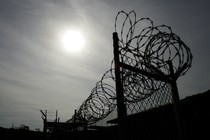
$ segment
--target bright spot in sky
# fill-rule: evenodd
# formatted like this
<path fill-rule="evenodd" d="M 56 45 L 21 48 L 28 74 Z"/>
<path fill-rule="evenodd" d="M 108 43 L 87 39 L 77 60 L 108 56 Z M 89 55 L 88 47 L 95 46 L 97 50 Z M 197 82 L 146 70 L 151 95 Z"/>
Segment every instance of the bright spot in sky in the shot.
<path fill-rule="evenodd" d="M 69 52 L 77 52 L 81 51 L 81 50 L 84 46 L 84 42 L 85 42 L 82 34 L 81 33 L 81 32 L 74 30 L 69 30 L 65 32 L 64 33 L 62 37 L 62 40 L 61 40 L 65 50 Z"/>

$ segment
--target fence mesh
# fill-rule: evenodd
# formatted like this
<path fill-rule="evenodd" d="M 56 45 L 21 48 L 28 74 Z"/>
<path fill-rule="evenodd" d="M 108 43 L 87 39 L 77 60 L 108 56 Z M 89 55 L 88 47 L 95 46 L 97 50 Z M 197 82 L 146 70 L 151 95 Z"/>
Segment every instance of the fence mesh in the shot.
<path fill-rule="evenodd" d="M 115 21 L 115 33 L 119 34 L 118 42 L 119 47 L 118 49 L 120 65 L 120 74 L 122 89 L 127 116 L 126 119 L 127 133 L 132 137 L 142 137 L 146 139 L 150 139 L 154 138 L 159 139 L 176 139 L 175 119 L 172 104 L 173 103 L 171 81 L 176 80 L 187 72 L 191 66 L 192 60 L 192 55 L 189 48 L 185 44 L 174 32 L 173 34 L 171 27 L 164 25 L 155 26 L 152 20 L 148 18 L 143 18 L 137 19 L 134 11 L 127 13 L 121 10 L 117 15 Z M 97 82 L 90 95 L 77 110 L 77 111 L 69 121 L 80 122 L 85 122 L 90 125 L 106 118 L 112 111 L 116 109 L 117 103 L 117 97 L 115 85 L 116 85 L 115 69 L 114 64 L 115 60 L 112 60 L 110 69 L 102 76 L 101 80 Z M 171 76 L 171 71 L 173 71 L 173 76 Z"/>

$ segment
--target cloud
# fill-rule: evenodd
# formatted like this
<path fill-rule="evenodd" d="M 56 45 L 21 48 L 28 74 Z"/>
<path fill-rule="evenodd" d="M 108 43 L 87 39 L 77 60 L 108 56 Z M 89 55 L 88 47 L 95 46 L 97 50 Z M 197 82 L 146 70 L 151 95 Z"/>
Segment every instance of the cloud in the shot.
<path fill-rule="evenodd" d="M 50 1 L 17 1 L 10 3 L 14 7 L 14 11 L 4 11 L 5 17 L 0 17 L 7 20 L 1 20 L 0 24 L 3 25 L 0 27 L 2 38 L 1 37 L 0 65 L 1 69 L 0 74 L 1 83 L 0 88 L 2 93 L 0 94 L 1 106 L 1 120 L 0 125 L 10 127 L 11 123 L 15 122 L 19 118 L 22 122 L 33 123 L 34 127 L 40 125 L 41 119 L 39 112 L 39 109 L 57 109 L 65 111 L 66 115 L 61 114 L 66 120 L 70 118 L 70 115 L 89 95 L 96 82 L 100 79 L 102 75 L 109 67 L 109 65 L 105 66 L 100 64 L 108 64 L 111 60 L 106 58 L 108 55 L 100 55 L 100 53 L 106 51 L 105 45 L 103 37 L 95 38 L 96 32 L 92 32 L 88 29 L 90 25 L 88 21 L 85 23 L 78 25 L 85 30 L 87 38 L 87 49 L 80 56 L 73 55 L 62 52 L 59 40 L 59 32 L 68 27 L 76 26 L 76 23 L 87 20 L 84 15 L 79 15 L 76 10 L 72 12 L 71 5 L 60 4 Z M 35 117 L 29 114 L 36 114 Z M 87 25 L 87 30 L 83 26 Z M 28 120 L 34 120 L 31 122 Z"/>
<path fill-rule="evenodd" d="M 29 1 L 22 0 L 14 1 L 2 0 L 0 6 L 0 77 L 0 126 L 5 126 L 10 127 L 12 123 L 19 119 L 23 118 L 22 122 L 17 122 L 17 124 L 26 122 L 33 127 L 42 127 L 42 121 L 39 113 L 39 109 L 50 109 L 54 110 L 59 109 L 63 121 L 67 120 L 89 95 L 96 82 L 100 80 L 101 76 L 110 68 L 110 63 L 113 58 L 112 41 L 112 33 L 114 30 L 114 20 L 118 11 L 123 10 L 128 11 L 135 10 L 138 18 L 145 17 L 150 17 L 156 25 L 165 24 L 172 26 L 173 31 L 178 34 L 191 49 L 194 56 L 193 65 L 189 72 L 178 81 L 179 89 L 182 97 L 207 90 L 210 77 L 208 75 L 210 68 L 208 64 L 209 43 L 207 38 L 209 35 L 209 18 L 206 17 L 209 10 L 208 6 L 209 2 L 194 2 L 172 1 L 165 3 L 161 1 L 102 1 L 94 0 L 90 2 L 89 1 L 49 0 L 27 0 Z M 86 40 L 86 48 L 78 55 L 74 55 L 63 52 L 59 38 L 63 31 L 70 28 L 77 28 L 82 31 Z M 193 11 L 197 8 L 196 13 Z"/>

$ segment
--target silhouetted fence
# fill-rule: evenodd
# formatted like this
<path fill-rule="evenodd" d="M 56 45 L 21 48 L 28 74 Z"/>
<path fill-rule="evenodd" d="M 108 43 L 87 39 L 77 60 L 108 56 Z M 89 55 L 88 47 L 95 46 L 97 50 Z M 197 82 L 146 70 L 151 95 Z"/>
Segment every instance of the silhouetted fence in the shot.
<path fill-rule="evenodd" d="M 117 15 L 115 21 L 115 31 L 113 34 L 114 59 L 111 63 L 111 68 L 102 77 L 100 81 L 96 83 L 96 87 L 92 90 L 90 95 L 77 110 L 69 122 L 84 122 L 90 125 L 105 118 L 117 107 L 118 118 L 117 123 L 122 136 L 134 136 L 134 138 L 141 137 L 143 135 L 148 134 L 148 136 L 143 138 L 172 139 L 183 138 L 184 127 L 181 113 L 179 105 L 179 100 L 178 89 L 176 83 L 177 79 L 188 71 L 192 63 L 192 55 L 189 48 L 185 44 L 174 32 L 173 34 L 171 27 L 164 25 L 155 26 L 152 20 L 148 18 L 137 19 L 134 11 L 127 13 L 121 10 Z M 161 113 L 161 109 L 158 111 L 153 110 L 155 109 L 162 108 L 169 105 L 171 107 L 166 107 L 168 111 Z M 147 115 L 140 115 L 137 120 L 133 117 L 131 117 L 143 112 Z M 176 128 L 171 126 L 177 125 L 177 130 Z"/>

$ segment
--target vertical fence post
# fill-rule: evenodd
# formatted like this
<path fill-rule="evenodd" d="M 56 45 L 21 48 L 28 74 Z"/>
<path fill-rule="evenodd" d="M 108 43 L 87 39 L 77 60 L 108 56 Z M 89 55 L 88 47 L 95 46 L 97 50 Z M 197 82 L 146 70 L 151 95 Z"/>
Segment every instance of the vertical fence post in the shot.
<path fill-rule="evenodd" d="M 183 114 L 180 107 L 180 100 L 179 96 L 178 89 L 176 81 L 177 80 L 174 74 L 173 65 L 172 66 L 172 61 L 168 61 L 169 69 L 170 71 L 171 81 L 170 85 L 171 83 L 172 99 L 173 97 L 174 110 L 176 122 L 178 131 L 179 139 L 180 140 L 186 140 L 186 134 L 184 125 L 183 116 L 182 116 Z"/>
<path fill-rule="evenodd" d="M 113 39 L 114 55 L 115 72 L 116 88 L 117 104 L 118 121 L 118 137 L 119 139 L 123 139 L 125 135 L 124 131 L 125 129 L 124 127 L 125 123 L 126 111 L 126 107 L 124 103 L 124 99 L 122 83 L 120 66 L 119 53 L 119 42 L 118 35 L 115 31 L 113 34 Z"/>

